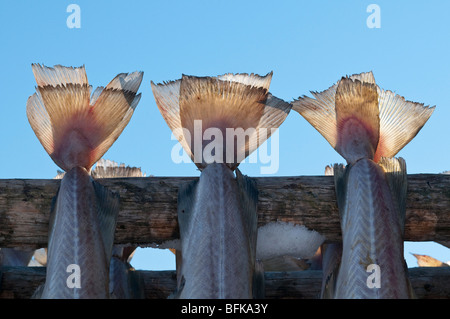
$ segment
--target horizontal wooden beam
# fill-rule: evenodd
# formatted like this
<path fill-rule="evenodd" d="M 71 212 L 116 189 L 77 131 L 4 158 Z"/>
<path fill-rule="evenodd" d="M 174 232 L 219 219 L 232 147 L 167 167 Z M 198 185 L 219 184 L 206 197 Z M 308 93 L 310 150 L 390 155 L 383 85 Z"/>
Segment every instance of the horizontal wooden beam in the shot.
<path fill-rule="evenodd" d="M 289 272 L 265 272 L 265 293 L 267 299 L 316 299 L 319 297 L 322 278 L 322 271 L 318 270 L 305 270 L 307 271 Z M 45 282 L 46 267 L 2 267 L 0 270 L 1 273 L 0 298 L 26 299 L 30 298 L 38 286 Z M 422 299 L 446 299 L 450 298 L 450 267 L 419 267 L 409 269 L 409 277 L 417 298 Z M 150 299 L 165 299 L 173 292 L 176 286 L 176 271 L 136 271 L 137 275 L 141 278 L 144 284 L 145 298 Z"/>
<path fill-rule="evenodd" d="M 115 244 L 132 244 L 142 246 L 179 238 L 179 232 L 177 218 L 177 192 L 180 184 L 194 180 L 198 177 L 137 177 L 135 178 L 121 178 L 99 179 L 100 183 L 119 193 L 121 202 L 115 237 Z M 341 233 L 338 210 L 337 211 L 333 176 L 300 176 L 298 177 L 256 177 L 255 181 L 259 192 L 258 213 L 259 226 L 276 221 L 284 221 L 304 225 L 323 234 L 327 241 L 341 241 Z M 58 189 L 61 180 L 23 179 L 2 179 L 0 183 L 0 247 L 29 247 L 33 248 L 46 247 L 49 217 L 52 200 Z M 404 240 L 409 241 L 427 241 L 450 242 L 450 175 L 440 174 L 408 174 L 408 197 Z"/>

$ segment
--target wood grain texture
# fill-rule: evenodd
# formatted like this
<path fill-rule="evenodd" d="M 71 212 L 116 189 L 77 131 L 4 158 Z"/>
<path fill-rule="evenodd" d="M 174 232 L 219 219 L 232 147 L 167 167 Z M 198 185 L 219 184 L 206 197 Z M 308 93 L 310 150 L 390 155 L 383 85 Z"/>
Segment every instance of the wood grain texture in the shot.
<path fill-rule="evenodd" d="M 265 272 L 265 291 L 266 299 L 317 299 L 320 293 L 322 277 L 322 271 L 318 270 L 305 270 L 307 271 L 287 272 Z M 0 299 L 27 299 L 31 297 L 37 287 L 45 282 L 46 267 L 0 267 L 1 281 Z M 409 269 L 409 277 L 414 290 L 418 299 L 450 299 L 450 267 L 418 267 Z M 144 284 L 145 296 L 146 299 L 165 299 L 173 292 L 176 286 L 176 271 L 136 271 L 137 275 L 141 278 Z"/>
<path fill-rule="evenodd" d="M 123 178 L 97 179 L 100 183 L 120 194 L 120 209 L 115 236 L 115 244 L 132 244 L 143 246 L 179 238 L 179 231 L 177 217 L 177 193 L 180 184 L 197 179 L 197 177 L 135 177 Z M 323 234 L 327 241 L 341 241 L 341 231 L 334 187 L 334 180 L 332 176 L 300 176 L 296 177 L 254 177 L 259 192 L 258 207 L 258 226 L 275 221 L 284 221 L 304 225 Z M 58 189 L 60 180 L 18 179 L 1 179 L 0 184 L 0 247 L 47 247 L 48 222 L 52 200 Z M 408 174 L 408 196 L 404 240 L 409 241 L 427 241 L 450 242 L 450 175 L 440 174 Z"/>

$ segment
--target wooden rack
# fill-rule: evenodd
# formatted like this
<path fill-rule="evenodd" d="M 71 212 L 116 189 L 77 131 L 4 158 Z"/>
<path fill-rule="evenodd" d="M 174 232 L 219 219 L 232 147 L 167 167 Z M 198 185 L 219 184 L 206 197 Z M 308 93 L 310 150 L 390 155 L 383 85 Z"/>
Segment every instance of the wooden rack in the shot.
<path fill-rule="evenodd" d="M 100 183 L 120 194 L 120 209 L 115 236 L 115 244 L 129 244 L 143 247 L 179 238 L 179 232 L 177 218 L 177 195 L 179 186 L 198 177 L 134 177 L 132 178 L 119 178 L 97 179 Z M 258 222 L 259 226 L 275 221 L 284 221 L 303 225 L 324 235 L 327 242 L 341 241 L 341 231 L 335 195 L 333 176 L 299 176 L 297 177 L 254 177 L 259 192 L 258 205 Z M 52 200 L 57 192 L 61 180 L 47 179 L 0 179 L 0 247 L 42 248 L 47 246 L 49 218 Z M 434 241 L 450 247 L 450 175 L 442 174 L 409 174 L 408 179 L 408 195 L 404 241 Z M 266 294 L 268 298 L 317 298 L 320 289 L 321 271 L 304 271 L 291 273 L 266 273 Z M 2 267 L 2 273 L 0 297 L 28 298 L 34 288 L 45 280 L 45 267 Z M 446 268 L 410 268 L 410 277 L 419 298 L 450 298 L 450 267 Z M 175 287 L 176 276 L 174 271 L 157 272 L 153 271 L 139 271 L 146 284 L 146 297 L 151 298 L 166 298 Z"/>

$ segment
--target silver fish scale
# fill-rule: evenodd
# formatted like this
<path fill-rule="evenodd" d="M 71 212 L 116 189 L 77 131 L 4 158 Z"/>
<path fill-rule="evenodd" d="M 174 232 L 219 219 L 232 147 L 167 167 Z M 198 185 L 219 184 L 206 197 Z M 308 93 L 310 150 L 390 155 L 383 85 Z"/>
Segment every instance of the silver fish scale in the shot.
<path fill-rule="evenodd" d="M 183 258 L 181 274 L 185 281 L 184 287 L 179 298 L 251 298 L 252 284 L 251 286 L 252 272 L 248 234 L 245 229 L 242 210 L 239 201 L 239 192 L 235 177 L 230 169 L 223 164 L 210 164 L 202 172 L 195 193 L 195 197 L 188 230 L 182 241 L 182 252 Z"/>
<path fill-rule="evenodd" d="M 384 172 L 381 167 L 370 159 L 361 159 L 349 168 L 344 211 L 341 215 L 341 219 L 343 238 L 343 252 L 342 261 L 337 279 L 336 298 L 408 298 L 408 291 L 407 278 L 403 266 L 403 247 L 402 230 L 398 216 L 399 212 L 393 199 Z M 380 266 L 380 288 L 370 288 L 366 282 L 371 273 L 366 270 L 371 263 Z"/>
<path fill-rule="evenodd" d="M 112 257 L 110 264 L 110 284 L 109 288 L 111 297 L 119 299 L 131 299 L 131 290 L 129 286 L 128 276 L 129 266 L 123 261 L 116 257 Z"/>
<path fill-rule="evenodd" d="M 47 276 L 42 298 L 108 298 L 109 262 L 107 258 L 97 217 L 98 204 L 91 178 L 84 168 L 75 167 L 68 172 L 62 180 L 58 194 L 54 216 L 51 222 L 51 231 L 49 240 Z M 71 273 L 67 271 L 67 267 L 73 263 L 80 267 L 81 288 L 68 287 L 67 280 Z"/>

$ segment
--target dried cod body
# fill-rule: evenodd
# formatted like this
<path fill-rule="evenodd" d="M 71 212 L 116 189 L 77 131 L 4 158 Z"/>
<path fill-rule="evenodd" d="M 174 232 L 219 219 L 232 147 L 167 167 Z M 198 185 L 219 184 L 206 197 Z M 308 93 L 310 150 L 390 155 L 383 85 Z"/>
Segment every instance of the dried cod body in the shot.
<path fill-rule="evenodd" d="M 118 194 L 111 192 L 94 180 L 90 174 L 90 169 L 103 155 L 119 136 L 129 121 L 141 97 L 136 94 L 142 80 L 142 72 L 122 73 L 116 76 L 105 88 L 99 87 L 93 92 L 88 83 L 84 66 L 75 68 L 58 65 L 52 68 L 33 63 L 32 68 L 38 85 L 36 93 L 27 100 L 27 116 L 31 126 L 40 142 L 52 159 L 65 173 L 52 209 L 49 230 L 47 273 L 45 285 L 34 296 L 44 298 L 109 298 L 109 266 L 119 205 Z"/>
<path fill-rule="evenodd" d="M 245 298 L 260 297 L 262 289 L 253 284 L 261 281 L 253 278 L 261 278 L 261 272 L 255 269 L 255 260 L 257 225 L 256 205 L 257 201 L 257 193 L 254 181 L 242 175 L 236 167 L 272 134 L 273 130 L 279 127 L 290 111 L 291 105 L 271 95 L 268 91 L 272 76 L 270 72 L 265 76 L 250 74 L 227 74 L 215 77 L 199 77 L 183 75 L 180 80 L 156 84 L 152 83 L 152 88 L 158 108 L 170 128 L 187 153 L 201 171 L 199 180 L 180 187 L 178 201 L 178 213 L 181 243 L 181 253 L 177 252 L 180 269 L 178 276 L 178 288 L 173 297 L 182 298 Z M 239 136 L 227 135 L 230 130 L 248 133 L 246 138 L 239 141 Z M 203 137 L 200 144 L 192 143 L 195 133 Z M 260 134 L 261 129 L 265 129 L 267 134 Z M 213 143 L 209 142 L 214 135 Z"/>
<path fill-rule="evenodd" d="M 407 180 L 405 160 L 393 158 L 419 131 L 431 115 L 434 109 L 421 104 L 407 101 L 402 97 L 391 92 L 380 89 L 375 83 L 373 74 L 369 72 L 342 78 L 338 83 L 321 93 L 313 92 L 314 98 L 302 97 L 293 102 L 293 107 L 322 134 L 336 151 L 346 159 L 347 163 L 345 168 L 341 165 L 334 166 L 336 192 L 341 221 L 343 239 L 342 258 L 335 284 L 334 298 L 409 298 L 413 296 L 403 256 L 403 238 Z M 378 277 L 369 277 L 373 270 L 377 271 Z"/>

